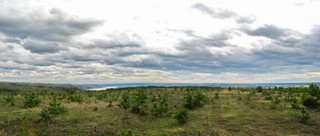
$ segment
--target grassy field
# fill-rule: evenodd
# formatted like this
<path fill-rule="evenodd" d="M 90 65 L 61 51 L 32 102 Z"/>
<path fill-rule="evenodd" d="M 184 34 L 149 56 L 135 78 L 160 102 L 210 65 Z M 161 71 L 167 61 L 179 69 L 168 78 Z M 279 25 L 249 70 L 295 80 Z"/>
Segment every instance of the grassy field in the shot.
<path fill-rule="evenodd" d="M 45 135 L 56 136 L 73 135 L 77 136 L 86 135 L 91 135 L 95 136 L 104 135 L 210 135 L 268 135 L 272 136 L 279 135 L 320 135 L 320 122 L 319 99 L 311 93 L 309 88 L 301 88 L 251 89 L 191 87 L 179 87 L 159 88 L 155 87 L 141 88 L 132 88 L 94 92 L 92 91 L 81 91 L 67 85 L 60 85 L 34 84 L 26 84 L 28 89 L 22 87 L 18 84 L 4 85 L 9 83 L 2 83 L 0 89 L 0 134 L 4 136 L 9 135 Z M 185 122 L 179 122 L 177 116 L 182 109 L 187 109 L 186 119 Z M 52 110 L 54 100 L 56 100 L 55 107 L 59 107 L 65 111 L 55 114 L 55 112 L 43 112 L 47 109 Z M 314 108 L 305 104 L 308 98 L 313 99 L 317 102 Z M 30 103 L 26 102 L 28 99 Z"/>

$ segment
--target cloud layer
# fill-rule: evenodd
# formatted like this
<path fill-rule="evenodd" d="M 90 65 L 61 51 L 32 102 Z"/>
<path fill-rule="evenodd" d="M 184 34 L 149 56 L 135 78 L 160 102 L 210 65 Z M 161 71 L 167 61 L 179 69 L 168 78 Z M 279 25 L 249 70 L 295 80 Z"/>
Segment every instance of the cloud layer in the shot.
<path fill-rule="evenodd" d="M 70 8 L 70 13 L 61 8 L 41 5 L 39 9 L 34 6 L 24 8 L 31 9 L 23 12 L 17 1 L 9 2 L 5 1 L 0 12 L 0 80 L 11 81 L 86 83 L 135 82 L 255 82 L 300 82 L 319 81 L 320 39 L 320 27 L 316 21 L 308 32 L 304 32 L 288 27 L 261 21 L 262 16 L 243 12 L 239 13 L 231 8 L 217 7 L 204 3 L 190 2 L 170 14 L 182 14 L 181 20 L 190 20 L 187 24 L 179 23 L 166 13 L 162 13 L 161 4 L 150 9 L 150 15 L 145 12 L 138 13 L 135 9 L 137 15 L 132 16 L 131 22 L 122 22 L 121 15 L 125 13 L 115 13 L 109 18 L 100 18 L 96 16 L 91 17 L 78 15 L 73 15 Z M 304 7 L 309 3 L 300 4 L 292 3 L 293 6 L 299 8 Z M 160 15 L 168 15 L 166 19 L 160 17 Z M 6 8 L 5 4 L 10 5 Z"/>

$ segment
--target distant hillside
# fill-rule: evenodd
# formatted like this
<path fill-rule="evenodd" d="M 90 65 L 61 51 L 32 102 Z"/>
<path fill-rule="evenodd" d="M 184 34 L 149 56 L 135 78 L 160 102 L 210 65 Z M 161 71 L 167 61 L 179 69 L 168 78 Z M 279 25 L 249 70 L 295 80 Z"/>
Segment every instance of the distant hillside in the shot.
<path fill-rule="evenodd" d="M 4 82 L 0 82 L 0 91 L 64 91 L 79 90 L 79 89 L 69 84 L 57 84 L 39 83 L 26 83 Z"/>

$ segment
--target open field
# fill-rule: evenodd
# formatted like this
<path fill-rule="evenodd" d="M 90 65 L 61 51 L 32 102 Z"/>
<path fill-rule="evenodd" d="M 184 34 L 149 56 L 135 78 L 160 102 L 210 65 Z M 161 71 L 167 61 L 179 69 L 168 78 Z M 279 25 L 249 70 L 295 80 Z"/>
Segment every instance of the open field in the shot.
<path fill-rule="evenodd" d="M 8 83 L 2 83 L 0 89 L 0 134 L 5 136 L 8 135 L 48 135 L 52 136 L 75 135 L 158 135 L 268 135 L 272 136 L 277 135 L 320 135 L 320 125 L 319 88 L 315 87 L 315 93 L 309 88 L 300 87 L 298 88 L 271 88 L 267 89 L 251 88 L 246 89 L 230 88 L 186 87 L 161 87 L 129 88 L 96 92 L 92 91 L 81 91 L 65 85 L 54 85 L 40 84 L 26 85 L 27 89 L 19 84 L 3 85 Z M 311 99 L 316 102 L 314 105 L 307 103 L 307 99 Z M 181 114 L 182 109 L 187 109 L 187 114 Z M 179 122 L 177 118 L 183 119 Z"/>

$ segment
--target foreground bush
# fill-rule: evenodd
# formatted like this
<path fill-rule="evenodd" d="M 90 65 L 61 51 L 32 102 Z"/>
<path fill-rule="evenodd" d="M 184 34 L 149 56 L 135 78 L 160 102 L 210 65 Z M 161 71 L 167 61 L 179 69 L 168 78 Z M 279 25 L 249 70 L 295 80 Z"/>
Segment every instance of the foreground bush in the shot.
<path fill-rule="evenodd" d="M 307 122 L 310 118 L 309 112 L 306 111 L 305 108 L 301 108 L 300 113 L 301 111 L 301 114 L 296 116 L 299 120 L 300 118 L 300 123 L 305 123 L 303 124 L 307 123 Z"/>
<path fill-rule="evenodd" d="M 38 106 L 41 101 L 34 93 L 30 93 L 32 94 L 27 94 L 25 97 L 24 103 L 24 107 L 28 108 L 32 108 Z"/>
<path fill-rule="evenodd" d="M 320 103 L 318 101 L 315 97 L 308 96 L 304 96 L 302 99 L 302 104 L 307 107 L 311 109 L 315 109 L 315 108 L 319 107 Z"/>
<path fill-rule="evenodd" d="M 179 124 L 183 124 L 187 123 L 190 119 L 189 111 L 186 109 L 182 109 L 178 110 L 175 117 L 178 121 Z"/>
<path fill-rule="evenodd" d="M 49 107 L 46 108 L 42 110 L 40 114 L 41 118 L 42 119 L 46 121 L 50 121 L 55 117 L 68 111 L 67 110 L 63 105 L 62 107 L 61 103 L 57 102 L 56 98 L 53 98 L 52 103 L 51 101 Z"/>
<path fill-rule="evenodd" d="M 185 97 L 185 102 L 184 106 L 189 109 L 193 109 L 199 107 L 201 107 L 208 101 L 208 97 L 204 94 L 199 92 L 188 92 Z"/>
<path fill-rule="evenodd" d="M 149 110 L 148 106 L 146 102 L 147 96 L 144 91 L 140 90 L 138 91 L 134 94 L 132 103 L 131 112 L 134 113 L 140 113 L 141 115 L 145 115 L 150 113 L 150 108 Z"/>
<path fill-rule="evenodd" d="M 158 116 L 163 116 L 167 114 L 169 110 L 168 102 L 166 101 L 168 101 L 166 96 L 160 96 L 159 101 L 158 103 L 154 103 L 152 108 L 151 111 L 153 115 Z"/>
<path fill-rule="evenodd" d="M 8 94 L 4 96 L 4 102 L 6 105 L 13 106 L 15 105 L 15 101 L 14 96 L 13 94 Z"/>
<path fill-rule="evenodd" d="M 128 92 L 126 92 L 122 94 L 121 97 L 122 98 L 120 104 L 118 106 L 121 108 L 126 110 L 127 109 L 130 107 L 130 96 Z"/>
<path fill-rule="evenodd" d="M 72 95 L 69 95 L 68 100 L 70 100 L 72 102 L 77 102 L 81 104 L 84 100 L 82 96 L 74 94 L 70 94 Z"/>

